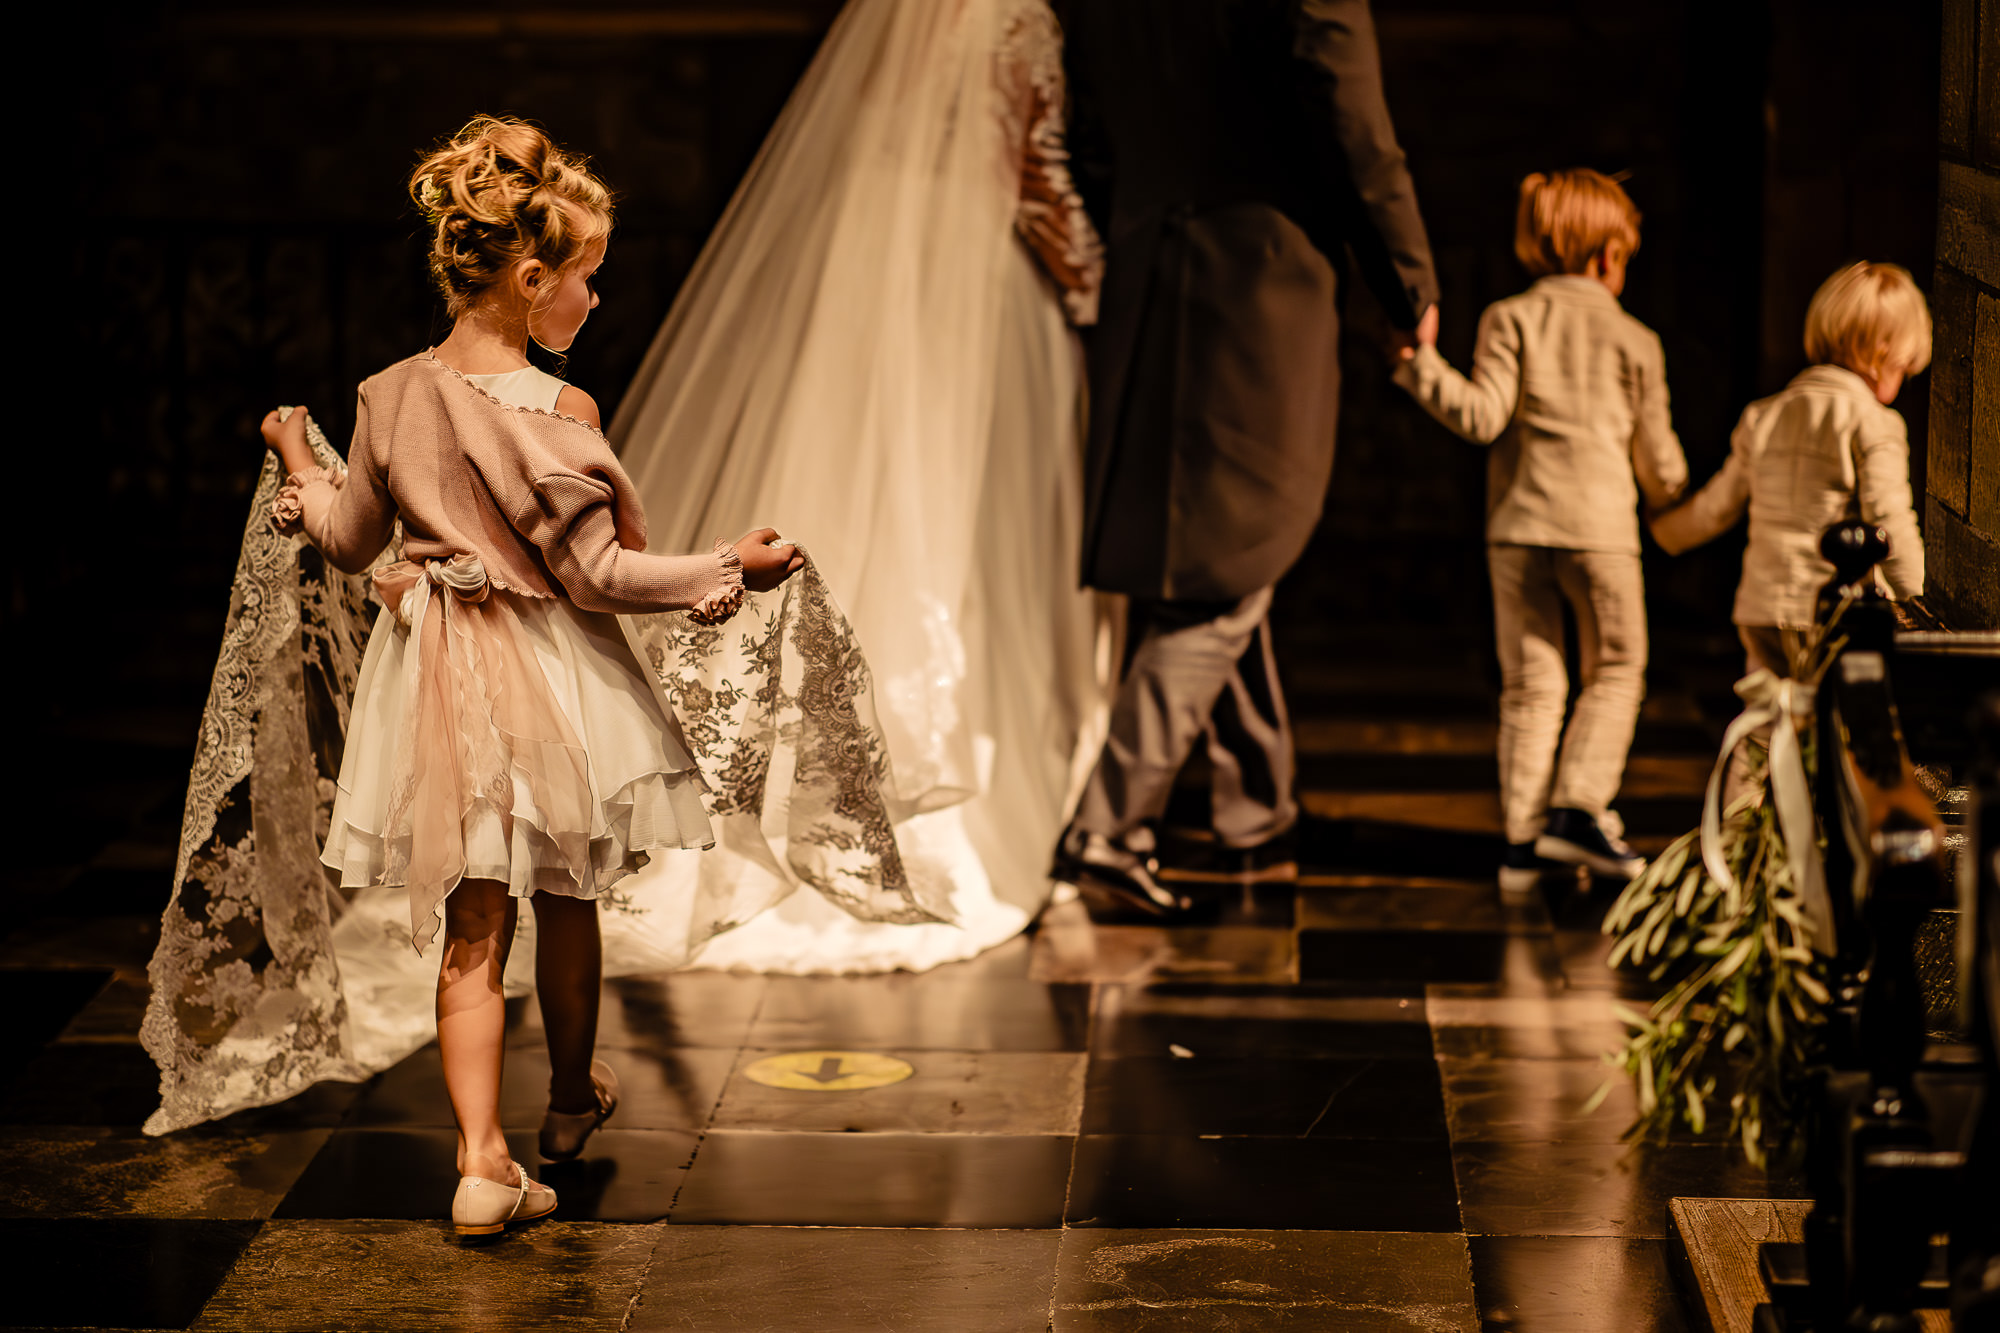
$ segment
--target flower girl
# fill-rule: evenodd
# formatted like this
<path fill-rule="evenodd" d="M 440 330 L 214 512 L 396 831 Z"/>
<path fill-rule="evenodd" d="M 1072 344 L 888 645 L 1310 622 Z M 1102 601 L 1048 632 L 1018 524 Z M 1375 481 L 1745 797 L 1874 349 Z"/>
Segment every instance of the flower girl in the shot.
<path fill-rule="evenodd" d="M 593 1053 L 602 962 L 596 899 L 658 850 L 712 845 L 701 780 L 656 677 L 637 660 L 616 616 L 682 610 L 711 625 L 731 616 L 749 591 L 773 589 L 803 563 L 769 528 L 691 556 L 646 554 L 644 517 L 587 394 L 528 364 L 526 341 L 565 350 L 599 300 L 591 282 L 606 253 L 613 213 L 606 187 L 533 125 L 482 115 L 419 164 L 409 186 L 430 227 L 430 269 L 456 322 L 441 345 L 385 369 L 360 385 L 356 430 L 344 471 L 315 466 L 303 409 L 265 418 L 262 436 L 290 474 L 271 512 L 280 532 L 301 532 L 332 566 L 355 575 L 375 565 L 401 522 L 402 559 L 373 570 L 375 592 L 384 605 L 356 685 L 323 862 L 345 891 L 383 884 L 408 888 L 410 942 L 420 950 L 444 930 L 436 994 L 437 1039 L 460 1140 L 452 1220 L 460 1235 L 483 1235 L 553 1211 L 557 1199 L 511 1159 L 498 1117 L 503 1051 L 503 975 L 522 899 L 535 911 L 537 987 L 553 1074 L 539 1148 L 548 1160 L 571 1159 L 617 1104 L 616 1077 Z"/>

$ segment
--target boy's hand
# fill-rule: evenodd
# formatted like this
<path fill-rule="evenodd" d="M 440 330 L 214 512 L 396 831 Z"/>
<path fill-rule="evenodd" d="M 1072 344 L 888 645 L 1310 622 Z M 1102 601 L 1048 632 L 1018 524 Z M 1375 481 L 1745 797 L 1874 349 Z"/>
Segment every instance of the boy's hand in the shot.
<path fill-rule="evenodd" d="M 803 566 L 804 561 L 795 544 L 772 545 L 779 535 L 773 528 L 761 528 L 746 534 L 733 545 L 741 562 L 744 585 L 749 591 L 762 592 L 776 588 Z"/>
<path fill-rule="evenodd" d="M 306 434 L 308 414 L 303 406 L 289 409 L 275 409 L 266 415 L 260 426 L 260 431 L 267 448 L 276 453 L 288 473 L 303 471 L 314 466 L 315 462 Z"/>
<path fill-rule="evenodd" d="M 1391 330 L 1390 346 L 1398 361 L 1407 361 L 1413 359 L 1419 347 L 1434 347 L 1439 329 L 1439 308 L 1435 303 L 1425 309 L 1413 331 Z"/>

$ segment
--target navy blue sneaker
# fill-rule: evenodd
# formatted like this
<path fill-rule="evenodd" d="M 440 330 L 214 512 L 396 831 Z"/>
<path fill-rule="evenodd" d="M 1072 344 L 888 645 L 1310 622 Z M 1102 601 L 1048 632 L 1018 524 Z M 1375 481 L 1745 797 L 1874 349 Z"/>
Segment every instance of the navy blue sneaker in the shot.
<path fill-rule="evenodd" d="M 1498 872 L 1498 883 L 1502 893 L 1524 893 L 1536 887 L 1544 873 L 1551 868 L 1550 862 L 1536 854 L 1536 844 L 1532 841 L 1508 844 L 1503 853 Z"/>
<path fill-rule="evenodd" d="M 1610 878 L 1629 880 L 1644 870 L 1646 863 L 1623 840 L 1607 830 L 1600 819 L 1576 808 L 1553 808 L 1548 811 L 1544 833 L 1532 845 L 1536 854 L 1549 860 L 1588 868 L 1592 873 Z"/>

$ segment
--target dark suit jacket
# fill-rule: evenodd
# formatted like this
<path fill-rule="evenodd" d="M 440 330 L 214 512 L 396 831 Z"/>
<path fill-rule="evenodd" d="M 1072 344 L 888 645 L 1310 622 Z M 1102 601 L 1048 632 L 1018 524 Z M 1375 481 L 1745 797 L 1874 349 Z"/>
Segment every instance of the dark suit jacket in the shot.
<path fill-rule="evenodd" d="M 1303 551 L 1320 514 L 1332 466 L 1338 395 L 1336 263 L 1346 248 L 1397 326 L 1410 328 L 1437 295 L 1428 244 L 1384 101 L 1372 18 L 1366 0 L 1070 0 L 1064 11 L 1072 107 L 1071 146 L 1078 183 L 1108 245 L 1099 325 L 1092 335 L 1084 583 L 1108 590 L 1175 600 L 1234 600 L 1276 581 Z"/>

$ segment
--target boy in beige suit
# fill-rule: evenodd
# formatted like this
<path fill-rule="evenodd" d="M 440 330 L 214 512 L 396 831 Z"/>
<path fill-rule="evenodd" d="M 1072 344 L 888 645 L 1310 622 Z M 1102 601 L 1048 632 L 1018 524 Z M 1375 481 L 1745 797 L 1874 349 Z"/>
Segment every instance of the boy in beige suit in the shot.
<path fill-rule="evenodd" d="M 1721 471 L 1686 503 L 1653 521 L 1653 533 L 1665 549 L 1676 554 L 1710 540 L 1749 512 L 1749 539 L 1732 615 L 1747 653 L 1746 671 L 1762 667 L 1783 678 L 1793 673 L 1785 638 L 1812 627 L 1818 591 L 1834 572 L 1818 551 L 1823 531 L 1838 521 L 1857 517 L 1886 531 L 1890 549 L 1878 572 L 1895 601 L 1911 601 L 1924 591 L 1924 550 L 1913 506 L 1907 429 L 1892 404 L 1907 376 L 1922 370 L 1931 357 L 1931 326 L 1924 298 L 1907 271 L 1891 263 L 1851 263 L 1825 281 L 1808 308 L 1804 342 L 1812 364 L 1777 394 L 1746 407 L 1731 440 L 1731 452 Z"/>
<path fill-rule="evenodd" d="M 1617 183 L 1595 171 L 1580 169 L 1528 176 L 1521 186 L 1515 252 L 1537 280 L 1527 292 L 1491 305 L 1480 321 L 1470 378 L 1452 369 L 1430 344 L 1417 347 L 1397 368 L 1396 380 L 1442 423 L 1473 443 L 1489 445 L 1487 536 L 1502 678 L 1499 765 L 1507 847 L 1498 875 L 1504 891 L 1531 888 L 1547 861 L 1584 865 L 1599 874 L 1628 878 L 1642 869 L 1609 806 L 1620 785 L 1644 690 L 1647 646 L 1637 509 L 1640 496 L 1655 510 L 1674 502 L 1687 481 L 1686 461 L 1670 420 L 1660 339 L 1618 305 L 1628 260 L 1637 247 L 1639 213 Z M 1576 620 L 1583 689 L 1564 730 L 1567 693 L 1562 606 L 1567 602 Z"/>

